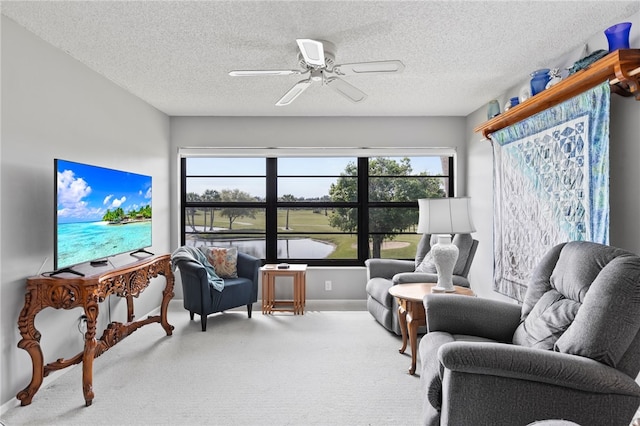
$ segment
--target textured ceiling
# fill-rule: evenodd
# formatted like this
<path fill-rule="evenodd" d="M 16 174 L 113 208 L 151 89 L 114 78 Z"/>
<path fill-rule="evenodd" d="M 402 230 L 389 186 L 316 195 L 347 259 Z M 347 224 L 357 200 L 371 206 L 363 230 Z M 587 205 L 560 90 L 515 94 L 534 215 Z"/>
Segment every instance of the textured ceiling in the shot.
<path fill-rule="evenodd" d="M 445 1 L 130 1 L 2 1 L 2 13 L 115 83 L 169 115 L 262 116 L 465 116 L 526 78 L 529 73 L 576 49 L 609 26 L 640 11 L 640 2 Z M 351 83 L 369 95 L 363 103 L 353 104 L 326 87 L 315 84 L 288 107 L 275 107 L 274 103 L 302 77 L 298 76 L 229 77 L 228 72 L 234 69 L 298 69 L 296 38 L 327 39 L 337 45 L 336 63 L 400 59 L 407 66 L 402 74 L 344 77 Z"/>

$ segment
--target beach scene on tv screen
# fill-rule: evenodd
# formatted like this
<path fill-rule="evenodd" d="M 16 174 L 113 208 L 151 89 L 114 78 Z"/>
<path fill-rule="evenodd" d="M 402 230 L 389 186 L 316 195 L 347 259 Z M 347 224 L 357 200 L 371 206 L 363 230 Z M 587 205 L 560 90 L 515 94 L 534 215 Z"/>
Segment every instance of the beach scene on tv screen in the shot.
<path fill-rule="evenodd" d="M 152 234 L 152 178 L 148 176 L 73 162 L 57 160 L 57 267 L 62 268 L 151 246 Z"/>

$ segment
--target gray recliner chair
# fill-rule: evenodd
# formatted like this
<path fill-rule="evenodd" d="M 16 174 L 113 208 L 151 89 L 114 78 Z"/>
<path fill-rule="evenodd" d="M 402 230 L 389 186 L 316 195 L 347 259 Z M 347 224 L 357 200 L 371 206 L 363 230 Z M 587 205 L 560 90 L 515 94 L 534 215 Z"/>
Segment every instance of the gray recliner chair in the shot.
<path fill-rule="evenodd" d="M 406 283 L 418 283 L 422 282 L 437 283 L 437 274 L 434 266 L 426 266 L 429 262 L 432 236 L 424 233 L 417 247 L 415 261 L 403 260 L 374 258 L 366 260 L 367 276 L 366 292 L 367 296 L 367 309 L 376 320 L 384 327 L 398 335 L 402 335 L 398 319 L 398 307 L 396 299 L 389 294 L 389 289 L 394 285 Z M 453 237 L 452 243 L 458 246 L 460 253 L 453 272 L 453 285 L 469 288 L 470 284 L 467 278 L 479 241 L 472 239 L 471 234 L 458 234 Z M 415 272 L 420 270 L 429 272 Z"/>
<path fill-rule="evenodd" d="M 640 257 L 624 250 L 589 242 L 570 242 L 555 246 L 544 257 L 533 273 L 522 305 L 495 300 L 444 295 L 426 295 L 424 301 L 427 314 L 428 333 L 420 341 L 421 387 L 424 392 L 422 425 L 524 425 L 547 419 L 562 419 L 582 425 L 629 425 L 640 403 L 640 386 L 634 381 L 640 370 Z"/>

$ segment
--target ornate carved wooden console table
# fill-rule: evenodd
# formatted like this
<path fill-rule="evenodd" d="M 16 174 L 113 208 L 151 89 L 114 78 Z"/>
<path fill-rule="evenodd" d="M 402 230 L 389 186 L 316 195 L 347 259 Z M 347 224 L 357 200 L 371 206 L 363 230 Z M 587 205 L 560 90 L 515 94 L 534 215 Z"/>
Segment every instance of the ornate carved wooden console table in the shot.
<path fill-rule="evenodd" d="M 43 382 L 43 378 L 51 372 L 83 362 L 83 372 L 82 385 L 86 406 L 91 405 L 94 395 L 92 386 L 93 360 L 124 338 L 142 326 L 152 323 L 160 323 L 167 335 L 171 335 L 174 328 L 167 320 L 168 303 L 173 296 L 174 278 L 171 268 L 170 254 L 147 258 L 129 265 L 100 274 L 92 276 L 64 278 L 40 276 L 28 278 L 25 297 L 25 303 L 18 320 L 18 327 L 22 338 L 17 346 L 27 351 L 31 357 L 33 368 L 32 379 L 28 386 L 16 395 L 23 406 L 29 405 Z M 44 365 L 44 359 L 40 344 L 41 335 L 34 325 L 36 315 L 46 307 L 61 309 L 83 308 L 87 318 L 87 329 L 85 335 L 84 350 L 70 359 L 63 359 Z M 145 319 L 134 321 L 133 297 L 138 297 L 149 284 L 151 279 L 163 274 L 166 282 L 159 315 L 149 317 Z M 100 339 L 96 339 L 96 323 L 99 311 L 99 304 L 111 294 L 126 298 L 127 306 L 127 323 L 111 322 Z"/>

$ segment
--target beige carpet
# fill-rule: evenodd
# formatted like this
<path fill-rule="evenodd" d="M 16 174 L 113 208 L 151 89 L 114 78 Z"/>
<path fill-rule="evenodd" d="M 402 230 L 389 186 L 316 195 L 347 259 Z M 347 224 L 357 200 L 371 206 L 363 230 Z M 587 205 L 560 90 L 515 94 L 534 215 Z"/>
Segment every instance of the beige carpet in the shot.
<path fill-rule="evenodd" d="M 175 328 L 173 336 L 167 337 L 159 325 L 153 324 L 140 329 L 97 359 L 94 364 L 94 399 L 92 407 L 85 407 L 81 387 L 81 368 L 75 367 L 36 393 L 31 406 L 11 408 L 0 419 L 6 425 L 88 425 L 92 424 L 131 425 L 364 425 L 418 424 L 421 407 L 420 377 L 407 375 L 411 356 L 399 354 L 400 338 L 386 331 L 365 311 L 307 311 L 303 317 L 282 313 L 267 317 L 255 311 L 252 319 L 247 319 L 245 311 L 234 311 L 209 317 L 207 332 L 201 332 L 199 320 L 191 322 L 180 301 L 171 301 L 169 321 Z"/>

